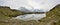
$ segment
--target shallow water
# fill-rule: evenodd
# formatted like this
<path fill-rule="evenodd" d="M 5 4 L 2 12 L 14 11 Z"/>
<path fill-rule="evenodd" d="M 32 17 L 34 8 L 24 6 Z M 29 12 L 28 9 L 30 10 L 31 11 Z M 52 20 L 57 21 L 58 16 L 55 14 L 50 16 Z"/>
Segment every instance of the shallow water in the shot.
<path fill-rule="evenodd" d="M 39 20 L 45 17 L 46 17 L 46 13 L 42 14 L 28 14 L 22 15 L 15 17 L 15 19 L 24 20 L 24 21 L 35 20 Z"/>

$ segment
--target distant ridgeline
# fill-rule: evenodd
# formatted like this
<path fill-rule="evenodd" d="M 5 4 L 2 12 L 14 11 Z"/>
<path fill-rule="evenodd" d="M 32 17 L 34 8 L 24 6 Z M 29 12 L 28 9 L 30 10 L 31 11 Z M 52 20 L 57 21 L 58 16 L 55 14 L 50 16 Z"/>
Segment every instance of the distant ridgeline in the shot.
<path fill-rule="evenodd" d="M 11 7 L 5 6 L 0 6 L 0 8 L 9 8 Z"/>
<path fill-rule="evenodd" d="M 0 6 L 0 8 L 5 8 L 9 9 L 13 11 L 19 11 L 17 10 L 9 8 L 11 7 L 5 6 Z"/>

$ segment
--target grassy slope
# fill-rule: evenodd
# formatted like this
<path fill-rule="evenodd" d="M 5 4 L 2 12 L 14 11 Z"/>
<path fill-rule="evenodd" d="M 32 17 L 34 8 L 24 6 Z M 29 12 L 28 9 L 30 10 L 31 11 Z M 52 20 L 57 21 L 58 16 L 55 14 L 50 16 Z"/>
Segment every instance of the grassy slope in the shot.
<path fill-rule="evenodd" d="M 41 21 L 38 23 L 35 21 L 31 21 L 23 22 L 25 21 L 21 22 L 17 20 L 10 20 L 10 17 L 22 14 L 23 13 L 15 10 L 11 11 L 13 10 L 9 9 L 9 6 L 8 8 L 4 7 L 0 7 L 0 25 L 14 25 L 12 24 L 19 25 L 33 25 L 31 24 L 36 25 L 60 25 L 60 5 L 57 6 L 53 9 L 51 11 L 47 12 L 47 17 L 44 18 L 38 21 Z"/>

